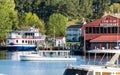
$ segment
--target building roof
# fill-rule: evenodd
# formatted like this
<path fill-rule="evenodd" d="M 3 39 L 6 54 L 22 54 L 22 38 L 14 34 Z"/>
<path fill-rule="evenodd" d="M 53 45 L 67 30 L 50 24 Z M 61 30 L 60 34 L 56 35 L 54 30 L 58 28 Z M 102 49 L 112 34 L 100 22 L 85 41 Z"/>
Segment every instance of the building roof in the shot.
<path fill-rule="evenodd" d="M 102 35 L 98 37 L 91 40 L 89 41 L 92 42 L 117 42 L 118 39 L 120 42 L 120 35 L 116 36 L 118 35 L 111 35 L 113 36 L 109 35 Z"/>
<path fill-rule="evenodd" d="M 83 27 L 91 27 L 95 26 L 93 27 L 98 26 L 105 26 L 103 25 L 107 26 L 105 25 L 110 26 L 108 25 L 112 26 L 110 25 L 115 26 L 120 25 L 120 18 L 114 17 L 116 16 L 107 15 L 105 16 L 104 16 L 101 18 L 88 23 L 83 25 Z"/>
<path fill-rule="evenodd" d="M 77 25 L 72 25 L 66 28 L 81 28 L 83 26 L 79 24 L 75 24 Z"/>
<path fill-rule="evenodd" d="M 56 39 L 63 39 L 65 37 L 60 36 L 62 37 L 56 37 Z"/>

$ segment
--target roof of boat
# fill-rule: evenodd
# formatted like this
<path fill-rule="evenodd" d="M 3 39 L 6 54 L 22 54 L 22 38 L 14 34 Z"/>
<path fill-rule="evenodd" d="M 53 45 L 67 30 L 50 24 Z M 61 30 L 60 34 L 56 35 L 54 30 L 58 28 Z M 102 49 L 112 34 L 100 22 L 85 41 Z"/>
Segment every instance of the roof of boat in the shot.
<path fill-rule="evenodd" d="M 75 69 L 88 71 L 103 72 L 120 72 L 120 68 L 116 67 L 107 67 L 104 65 L 79 65 L 81 66 L 76 66 L 68 67 L 68 69 Z"/>
<path fill-rule="evenodd" d="M 120 49 L 107 49 L 103 50 L 89 50 L 88 53 L 116 53 L 120 54 Z"/>
<path fill-rule="evenodd" d="M 120 72 L 120 68 L 114 67 L 108 67 L 97 65 L 80 65 L 79 67 L 83 69 L 90 70 L 88 71 L 93 70 L 97 72 Z"/>

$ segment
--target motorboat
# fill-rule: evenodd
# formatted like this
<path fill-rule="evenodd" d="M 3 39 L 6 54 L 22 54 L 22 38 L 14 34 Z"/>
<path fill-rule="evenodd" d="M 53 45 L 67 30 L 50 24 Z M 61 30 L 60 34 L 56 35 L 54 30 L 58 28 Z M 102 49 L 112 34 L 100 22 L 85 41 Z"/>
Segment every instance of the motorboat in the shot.
<path fill-rule="evenodd" d="M 82 64 L 78 66 L 72 66 L 70 63 L 65 70 L 63 75 L 120 75 L 120 68 L 118 60 L 120 55 L 120 50 L 114 50 L 108 49 L 106 50 L 92 50 L 88 51 L 89 54 L 92 53 L 96 54 L 95 55 L 95 61 L 97 59 L 96 56 L 97 53 L 102 53 L 103 55 L 103 56 L 99 62 L 99 64 L 93 63 L 95 64 L 83 64 L 85 65 Z M 108 53 L 112 54 L 112 58 L 111 58 L 106 62 L 103 64 L 101 64 L 102 59 L 106 56 L 103 54 L 108 54 Z"/>
<path fill-rule="evenodd" d="M 69 55 L 70 51 L 65 50 L 67 51 L 63 50 L 56 50 L 52 51 L 54 50 L 50 51 L 51 50 L 47 51 L 43 50 L 45 51 L 30 52 L 32 53 L 25 55 L 21 55 L 20 58 L 21 61 L 76 61 L 76 58 Z"/>

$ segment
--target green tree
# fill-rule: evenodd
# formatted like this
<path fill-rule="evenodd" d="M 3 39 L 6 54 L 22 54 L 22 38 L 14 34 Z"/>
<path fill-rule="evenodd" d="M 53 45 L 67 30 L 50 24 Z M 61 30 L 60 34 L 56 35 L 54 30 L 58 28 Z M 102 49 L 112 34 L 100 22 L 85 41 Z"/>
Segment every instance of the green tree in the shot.
<path fill-rule="evenodd" d="M 94 11 L 93 17 L 94 19 L 99 18 L 102 16 L 103 16 L 103 15 L 105 11 L 108 12 L 109 12 L 109 6 L 111 2 L 111 0 L 93 0 L 93 11 L 94 9 L 93 13 Z"/>
<path fill-rule="evenodd" d="M 120 13 L 120 4 L 119 3 L 115 3 L 109 7 L 111 8 L 110 9 L 111 13 Z"/>
<path fill-rule="evenodd" d="M 56 13 L 55 13 L 51 15 L 47 23 L 46 28 L 46 34 L 50 36 L 55 36 L 53 35 L 58 36 L 65 36 L 65 31 L 66 27 L 67 19 L 66 17 L 60 14 Z"/>
<path fill-rule="evenodd" d="M 1 31 L 0 35 L 0 39 L 6 40 L 5 39 L 6 35 L 6 31 L 7 33 L 10 29 L 11 31 L 12 26 L 12 22 L 10 21 L 9 14 L 7 11 L 8 10 L 0 9 L 0 33 Z"/>
<path fill-rule="evenodd" d="M 15 5 L 14 0 L 0 0 L 0 9 L 2 9 L 6 10 L 6 11 L 9 15 L 10 20 L 12 23 L 12 29 L 18 29 L 18 20 L 17 11 L 15 11 Z"/>
<path fill-rule="evenodd" d="M 14 0 L 0 0 L 0 33 L 1 31 L 0 39 L 5 39 L 5 35 L 7 31 L 9 31 L 13 29 L 16 29 L 17 27 L 18 22 L 17 19 L 17 12 L 14 10 L 15 6 Z"/>
<path fill-rule="evenodd" d="M 21 24 L 20 28 L 23 29 L 25 29 L 31 27 L 35 26 L 33 27 L 38 28 L 39 28 L 41 33 L 44 34 L 45 33 L 44 24 L 42 20 L 41 21 L 37 15 L 30 12 L 29 13 L 25 13 L 21 21 L 21 22 L 20 26 Z"/>

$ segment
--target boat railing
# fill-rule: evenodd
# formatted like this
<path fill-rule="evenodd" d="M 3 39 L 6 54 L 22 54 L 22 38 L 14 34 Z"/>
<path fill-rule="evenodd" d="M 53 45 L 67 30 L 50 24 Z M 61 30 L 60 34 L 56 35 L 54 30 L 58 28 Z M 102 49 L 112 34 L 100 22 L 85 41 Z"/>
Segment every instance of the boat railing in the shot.
<path fill-rule="evenodd" d="M 38 51 L 38 52 L 41 56 L 45 56 L 58 57 L 63 57 L 67 58 L 70 57 L 70 51 Z"/>

